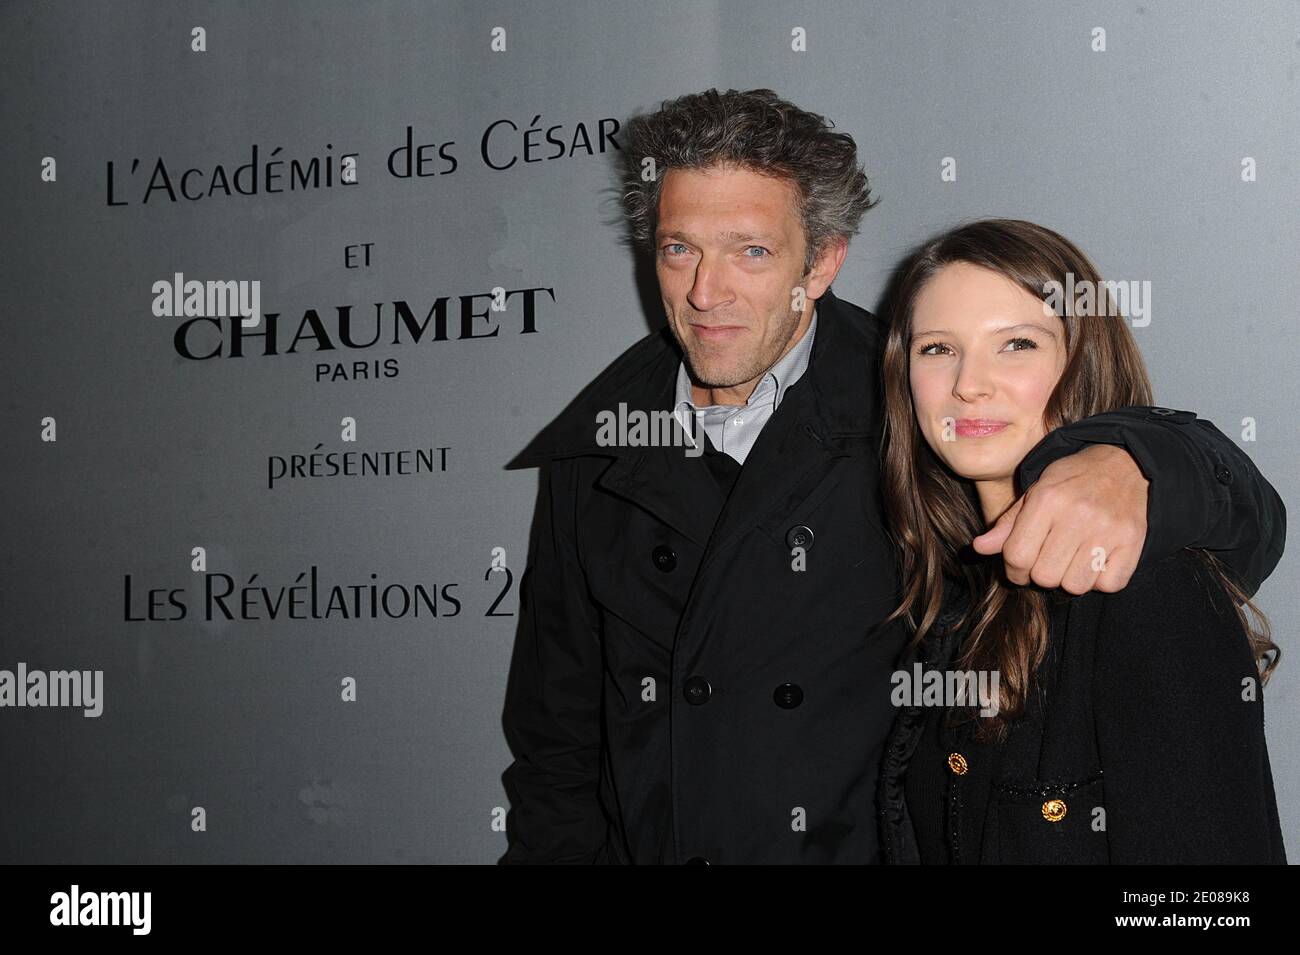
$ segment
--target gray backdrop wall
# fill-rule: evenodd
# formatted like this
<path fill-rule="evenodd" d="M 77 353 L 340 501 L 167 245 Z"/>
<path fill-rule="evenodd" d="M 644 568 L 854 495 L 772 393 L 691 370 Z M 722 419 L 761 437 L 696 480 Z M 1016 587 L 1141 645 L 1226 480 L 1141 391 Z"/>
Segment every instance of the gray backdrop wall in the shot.
<path fill-rule="evenodd" d="M 907 248 L 961 219 L 990 215 L 1031 218 L 1077 240 L 1110 278 L 1152 282 L 1150 323 L 1134 329 L 1164 405 L 1194 410 L 1240 441 L 1293 510 L 1300 499 L 1296 468 L 1300 217 L 1298 213 L 1300 10 L 1295 3 L 819 2 L 656 3 L 6 3 L 0 10 L 4 252 L 3 436 L 5 449 L 0 669 L 103 671 L 100 716 L 74 707 L 0 708 L 0 860 L 27 862 L 493 862 L 505 849 L 503 771 L 510 759 L 499 724 L 537 474 L 503 465 L 609 361 L 663 319 L 620 235 L 610 189 L 618 123 L 664 99 L 700 89 L 770 87 L 854 135 L 881 201 L 852 245 L 835 292 L 870 309 Z M 1300 857 L 1296 545 L 1258 594 L 1287 656 L 1267 692 L 1268 737 L 1289 853 Z M 235 331 L 240 318 L 166 314 L 154 283 L 196 280 L 259 281 L 261 325 Z"/>

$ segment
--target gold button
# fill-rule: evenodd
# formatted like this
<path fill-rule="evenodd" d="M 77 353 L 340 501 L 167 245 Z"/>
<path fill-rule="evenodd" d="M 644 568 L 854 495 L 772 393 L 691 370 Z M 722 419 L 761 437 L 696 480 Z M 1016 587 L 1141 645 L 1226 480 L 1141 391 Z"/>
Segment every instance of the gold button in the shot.
<path fill-rule="evenodd" d="M 957 775 L 962 775 L 966 773 L 968 768 L 967 762 L 963 755 L 959 753 L 951 753 L 948 757 L 948 765 L 952 772 Z"/>
<path fill-rule="evenodd" d="M 1045 820 L 1054 823 L 1061 821 L 1065 816 L 1067 812 L 1067 808 L 1066 804 L 1063 800 L 1053 799 L 1043 803 L 1041 812 Z"/>

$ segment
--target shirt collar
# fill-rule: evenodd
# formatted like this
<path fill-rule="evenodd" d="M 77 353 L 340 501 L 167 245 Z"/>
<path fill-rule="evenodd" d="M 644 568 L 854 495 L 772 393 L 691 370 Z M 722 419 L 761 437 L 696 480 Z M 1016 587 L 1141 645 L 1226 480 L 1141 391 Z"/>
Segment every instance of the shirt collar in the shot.
<path fill-rule="evenodd" d="M 798 342 L 766 372 L 746 402 L 747 407 L 774 387 L 773 410 L 778 407 L 787 389 L 797 381 L 808 367 L 817 323 L 817 308 L 815 303 L 809 327 Z M 678 367 L 674 410 L 680 410 L 684 404 L 691 409 L 696 409 L 692 396 L 691 383 L 685 360 Z"/>

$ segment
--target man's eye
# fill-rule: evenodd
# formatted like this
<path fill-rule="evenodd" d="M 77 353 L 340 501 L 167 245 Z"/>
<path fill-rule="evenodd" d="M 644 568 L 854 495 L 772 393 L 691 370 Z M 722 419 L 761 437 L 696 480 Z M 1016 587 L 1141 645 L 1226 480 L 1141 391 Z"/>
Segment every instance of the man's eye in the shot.
<path fill-rule="evenodd" d="M 672 250 L 680 249 L 685 250 L 686 248 L 682 243 L 672 243 L 664 247 L 664 251 L 670 254 L 675 254 Z"/>
<path fill-rule="evenodd" d="M 755 258 L 766 257 L 769 250 L 763 247 L 755 246 L 750 246 L 745 249 L 746 253 L 756 250 L 764 254 L 760 255 L 746 255 L 745 257 Z"/>

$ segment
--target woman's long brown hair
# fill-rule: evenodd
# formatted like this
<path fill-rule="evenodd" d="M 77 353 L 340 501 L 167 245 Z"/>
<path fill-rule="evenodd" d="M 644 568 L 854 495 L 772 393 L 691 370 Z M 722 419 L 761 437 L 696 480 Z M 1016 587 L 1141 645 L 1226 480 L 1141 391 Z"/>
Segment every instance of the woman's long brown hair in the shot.
<path fill-rule="evenodd" d="M 1068 288 L 1067 273 L 1076 285 L 1087 280 L 1097 292 L 1091 315 L 1079 316 L 1069 294 L 1051 304 L 1065 326 L 1067 354 L 1064 369 L 1044 408 L 1044 430 L 1131 405 L 1152 406 L 1152 391 L 1145 365 L 1124 319 L 1118 315 L 1094 264 L 1079 248 L 1056 232 L 1022 219 L 986 219 L 957 227 L 922 246 L 901 269 L 890 297 L 891 320 L 883 360 L 885 399 L 883 494 L 892 537 L 900 553 L 904 599 L 888 620 L 905 617 L 918 643 L 931 633 L 943 602 L 945 576 L 964 582 L 969 599 L 957 626 L 971 628 L 955 666 L 962 670 L 998 671 L 999 699 L 997 715 L 980 720 L 977 732 L 980 738 L 1003 738 L 1011 721 L 1023 715 L 1026 699 L 1047 647 L 1050 592 L 1034 585 L 1016 586 L 1004 578 L 1002 561 L 964 562 L 957 555 L 972 539 L 987 530 L 973 482 L 955 475 L 934 453 L 919 430 L 909 382 L 909 351 L 914 303 L 922 287 L 945 266 L 959 261 L 994 271 L 1046 303 L 1050 281 Z M 1266 619 L 1223 563 L 1205 550 L 1193 551 L 1228 592 L 1266 683 L 1280 655 Z M 1244 612 L 1247 606 L 1259 623 L 1254 628 Z"/>

